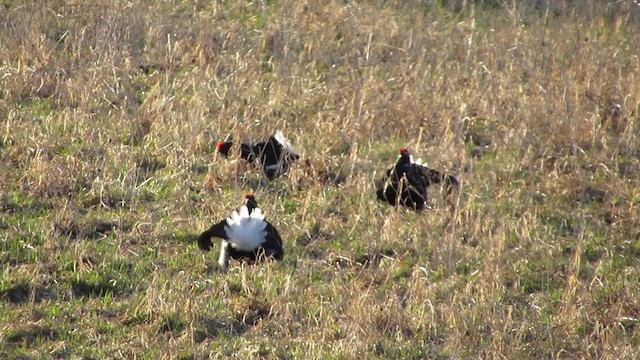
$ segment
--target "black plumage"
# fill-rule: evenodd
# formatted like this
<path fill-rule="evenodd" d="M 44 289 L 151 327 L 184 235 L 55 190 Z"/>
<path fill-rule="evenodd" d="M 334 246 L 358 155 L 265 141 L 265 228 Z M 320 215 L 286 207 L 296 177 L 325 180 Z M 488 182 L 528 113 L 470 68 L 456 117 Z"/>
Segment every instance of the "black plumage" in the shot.
<path fill-rule="evenodd" d="M 284 255 L 284 251 L 280 234 L 272 224 L 265 220 L 254 196 L 250 193 L 246 198 L 245 210 L 241 208 L 240 213 L 236 212 L 228 218 L 216 223 L 198 237 L 197 242 L 200 249 L 208 252 L 213 246 L 213 238 L 222 238 L 219 265 L 227 267 L 230 258 L 242 261 L 255 262 L 270 258 L 281 260 Z M 233 221 L 238 219 L 242 221 Z"/>
<path fill-rule="evenodd" d="M 255 195 L 251 193 L 245 195 L 245 205 L 250 213 L 252 213 L 254 209 L 258 208 L 257 200 L 255 199 Z"/>
<path fill-rule="evenodd" d="M 293 163 L 301 157 L 293 149 L 289 142 L 285 139 L 282 133 L 278 131 L 266 141 L 262 141 L 254 144 L 240 143 L 240 158 L 251 162 L 258 161 L 268 179 L 272 180 L 287 172 Z M 217 145 L 218 152 L 225 157 L 228 157 L 234 145 L 233 141 L 224 142 L 220 141 Z"/>
<path fill-rule="evenodd" d="M 446 191 L 449 194 L 459 187 L 459 182 L 455 177 L 445 174 L 421 164 L 413 161 L 408 149 L 404 148 L 400 150 L 400 157 L 395 165 L 386 171 L 382 184 L 377 190 L 377 198 L 394 206 L 401 205 L 417 210 L 424 209 L 427 199 L 427 190 L 430 185 L 443 183 Z"/>

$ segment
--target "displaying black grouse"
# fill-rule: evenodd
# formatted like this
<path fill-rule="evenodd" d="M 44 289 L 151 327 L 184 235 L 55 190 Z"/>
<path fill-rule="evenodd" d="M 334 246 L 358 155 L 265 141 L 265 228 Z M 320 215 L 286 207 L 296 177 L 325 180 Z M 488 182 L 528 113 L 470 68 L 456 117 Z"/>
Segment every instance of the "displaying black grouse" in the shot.
<path fill-rule="evenodd" d="M 261 164 L 265 174 L 270 181 L 287 172 L 291 165 L 300 158 L 300 154 L 296 153 L 291 145 L 284 136 L 281 131 L 277 131 L 275 135 L 271 136 L 268 140 L 252 144 L 240 143 L 240 157 L 250 162 L 257 161 Z M 235 143 L 231 141 L 227 142 L 220 141 L 217 145 L 218 150 L 225 158 L 229 156 L 230 151 Z"/>
<path fill-rule="evenodd" d="M 204 251 L 209 251 L 213 246 L 212 237 L 222 238 L 220 254 L 218 262 L 221 267 L 228 267 L 230 258 L 243 261 L 255 262 L 270 258 L 281 260 L 284 254 L 281 237 L 278 232 L 268 221 L 264 220 L 264 215 L 252 193 L 245 196 L 246 202 L 239 211 L 235 211 L 227 218 L 214 225 L 199 236 L 197 240 L 199 248 Z"/>
<path fill-rule="evenodd" d="M 459 182 L 455 177 L 441 173 L 422 164 L 421 160 L 414 162 L 412 157 L 406 148 L 400 149 L 400 156 L 395 166 L 387 170 L 381 188 L 377 189 L 377 198 L 394 206 L 401 205 L 417 210 L 424 209 L 427 198 L 427 189 L 430 185 L 444 183 L 445 189 L 449 195 L 455 189 L 459 187 Z"/>

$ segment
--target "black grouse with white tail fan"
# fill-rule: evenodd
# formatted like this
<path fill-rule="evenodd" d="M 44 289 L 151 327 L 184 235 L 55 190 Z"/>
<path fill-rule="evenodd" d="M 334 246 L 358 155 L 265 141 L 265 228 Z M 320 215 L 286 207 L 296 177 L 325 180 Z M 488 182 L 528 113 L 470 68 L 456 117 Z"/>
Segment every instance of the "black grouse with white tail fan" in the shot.
<path fill-rule="evenodd" d="M 447 175 L 423 165 L 420 159 L 414 162 L 413 158 L 406 148 L 400 149 L 400 156 L 395 166 L 387 170 L 381 187 L 377 189 L 377 198 L 394 206 L 401 205 L 417 210 L 424 209 L 427 198 L 427 190 L 430 185 L 443 183 L 446 191 L 449 194 L 459 187 L 459 181 L 451 175 Z"/>
<path fill-rule="evenodd" d="M 300 154 L 296 153 L 292 146 L 280 130 L 278 131 L 267 140 L 253 144 L 240 143 L 240 157 L 250 162 L 258 161 L 261 165 L 265 174 L 270 181 L 287 172 L 293 163 L 300 158 Z M 217 145 L 218 152 L 225 157 L 228 157 L 235 142 L 231 141 L 226 142 L 220 141 Z"/>
<path fill-rule="evenodd" d="M 239 211 L 235 211 L 227 218 L 214 225 L 199 236 L 197 240 L 199 248 L 204 251 L 209 251 L 213 246 L 212 237 L 222 238 L 220 254 L 218 262 L 221 267 L 228 267 L 230 259 L 253 262 L 271 258 L 281 260 L 284 254 L 281 237 L 278 232 L 268 221 L 264 220 L 264 215 L 252 193 L 246 196 L 246 204 L 241 207 Z"/>

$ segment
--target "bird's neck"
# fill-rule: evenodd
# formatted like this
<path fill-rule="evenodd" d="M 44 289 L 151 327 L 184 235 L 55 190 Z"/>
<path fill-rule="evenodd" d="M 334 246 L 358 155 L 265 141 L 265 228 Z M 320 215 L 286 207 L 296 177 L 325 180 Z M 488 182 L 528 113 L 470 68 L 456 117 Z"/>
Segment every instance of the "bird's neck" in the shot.
<path fill-rule="evenodd" d="M 402 176 L 406 172 L 408 167 L 411 163 L 409 156 L 407 156 L 403 155 L 398 161 L 395 167 L 396 173 L 398 176 Z"/>
<path fill-rule="evenodd" d="M 250 213 L 256 208 L 258 207 L 257 201 L 253 198 L 249 198 L 251 199 L 247 199 L 246 205 L 249 212 Z"/>

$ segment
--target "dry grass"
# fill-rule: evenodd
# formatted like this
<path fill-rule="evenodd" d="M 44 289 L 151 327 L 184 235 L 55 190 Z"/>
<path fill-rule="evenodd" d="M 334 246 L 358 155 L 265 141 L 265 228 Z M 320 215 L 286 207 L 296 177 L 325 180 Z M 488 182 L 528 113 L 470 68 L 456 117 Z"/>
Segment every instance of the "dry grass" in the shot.
<path fill-rule="evenodd" d="M 603 2 L 587 1 L 577 10 L 567 1 L 540 2 L 539 8 L 511 1 L 485 1 L 485 8 L 460 1 L 441 6 L 429 2 L 257 1 L 120 1 L 2 1 L 0 41 L 0 113 L 3 119 L 0 143 L 0 325 L 2 358 L 338 358 L 532 358 L 635 358 L 640 347 L 640 276 L 639 183 L 640 39 L 638 7 L 631 1 Z M 215 255 L 203 257 L 195 245 L 195 235 L 237 207 L 247 190 L 254 190 L 270 221 L 280 229 L 287 251 L 283 262 L 254 267 L 235 266 L 224 274 L 215 268 Z M 417 214 L 376 202 L 374 184 L 405 144 L 432 165 L 458 176 L 463 184 L 454 210 L 434 188 L 430 210 Z M 215 141 L 229 136 L 248 140 L 267 136 L 281 128 L 309 163 L 300 162 L 287 176 L 266 185 L 258 171 L 224 163 L 215 156 Z M 323 181 L 327 170 L 345 177 L 339 188 Z"/>

